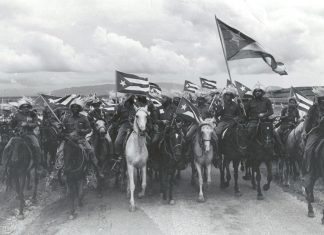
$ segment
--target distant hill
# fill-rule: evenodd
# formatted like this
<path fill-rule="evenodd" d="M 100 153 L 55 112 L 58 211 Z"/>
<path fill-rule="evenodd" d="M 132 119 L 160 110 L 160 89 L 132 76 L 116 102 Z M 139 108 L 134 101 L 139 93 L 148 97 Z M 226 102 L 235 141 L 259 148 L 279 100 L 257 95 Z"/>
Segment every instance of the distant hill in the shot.
<path fill-rule="evenodd" d="M 113 93 L 115 90 L 115 84 L 103 84 L 99 85 L 87 86 L 73 87 L 54 90 L 51 93 L 51 95 L 58 96 L 62 96 L 70 94 L 74 94 L 85 95 L 96 93 L 98 96 L 107 95 L 112 91 Z M 170 93 L 174 91 L 182 91 L 183 87 L 183 85 L 182 84 L 172 83 L 160 82 L 158 83 L 162 89 L 164 94 L 166 94 Z"/>

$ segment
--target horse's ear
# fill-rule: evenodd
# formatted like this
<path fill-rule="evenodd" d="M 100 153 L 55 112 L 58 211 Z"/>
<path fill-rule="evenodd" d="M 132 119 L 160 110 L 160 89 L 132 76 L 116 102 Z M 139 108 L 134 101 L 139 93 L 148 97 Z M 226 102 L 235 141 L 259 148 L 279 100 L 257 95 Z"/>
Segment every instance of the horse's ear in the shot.
<path fill-rule="evenodd" d="M 135 111 L 137 112 L 139 108 L 137 105 L 133 104 Z"/>

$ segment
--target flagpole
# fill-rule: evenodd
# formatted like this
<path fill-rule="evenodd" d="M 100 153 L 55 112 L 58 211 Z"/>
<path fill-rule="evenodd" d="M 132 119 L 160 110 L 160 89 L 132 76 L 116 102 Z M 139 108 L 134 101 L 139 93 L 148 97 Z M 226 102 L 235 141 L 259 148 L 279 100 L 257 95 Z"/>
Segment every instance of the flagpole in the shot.
<path fill-rule="evenodd" d="M 227 70 L 229 77 L 229 78 L 232 84 L 232 80 L 230 71 L 227 59 L 225 50 L 223 42 L 221 35 L 221 34 L 218 22 L 217 21 L 217 17 L 215 14 L 215 19 L 216 23 L 219 36 L 221 44 L 224 57 L 227 69 Z"/>
<path fill-rule="evenodd" d="M 52 109 L 51 108 L 49 104 L 47 102 L 41 94 L 40 96 L 48 107 L 51 112 L 60 124 L 61 123 L 62 123 L 60 119 L 59 121 L 59 119 Z"/>

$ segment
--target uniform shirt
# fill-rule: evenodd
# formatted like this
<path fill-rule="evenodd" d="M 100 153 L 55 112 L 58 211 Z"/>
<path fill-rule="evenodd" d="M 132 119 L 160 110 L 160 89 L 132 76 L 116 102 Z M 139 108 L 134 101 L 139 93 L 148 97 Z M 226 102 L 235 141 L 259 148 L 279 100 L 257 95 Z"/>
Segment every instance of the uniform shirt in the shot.
<path fill-rule="evenodd" d="M 300 118 L 298 109 L 294 107 L 284 107 L 281 112 L 282 122 L 285 123 L 296 123 L 298 120 Z"/>
<path fill-rule="evenodd" d="M 114 115 L 113 116 L 111 120 L 112 123 L 116 123 L 117 125 L 121 125 L 126 122 L 134 123 L 134 120 L 136 112 L 134 106 L 127 102 L 118 105 Z"/>
<path fill-rule="evenodd" d="M 16 113 L 11 121 L 11 126 L 13 129 L 16 128 L 20 128 L 28 134 L 33 134 L 33 131 L 34 129 L 37 125 L 37 115 L 33 112 L 31 111 L 26 114 L 24 114 L 21 112 Z M 27 123 L 27 126 L 22 126 L 23 123 Z"/>
<path fill-rule="evenodd" d="M 268 98 L 262 97 L 260 98 L 262 99 L 256 99 L 254 98 L 247 102 L 247 103 L 245 107 L 247 116 L 249 120 L 258 120 L 259 118 L 258 114 L 265 113 L 264 118 L 266 118 L 272 115 L 273 114 L 273 110 L 271 102 Z"/>
<path fill-rule="evenodd" d="M 224 103 L 224 107 L 220 106 L 217 109 L 216 113 L 216 117 L 220 117 L 220 120 L 223 121 L 232 121 L 233 119 L 237 117 L 241 118 L 242 116 L 241 110 L 238 104 L 237 104 L 233 101 L 228 102 L 230 103 Z"/>
<path fill-rule="evenodd" d="M 84 116 L 80 114 L 76 115 L 77 116 L 72 115 L 67 117 L 63 120 L 63 124 L 65 128 L 65 133 L 69 134 L 75 131 L 77 131 L 79 136 L 82 137 L 91 132 L 91 129 L 90 124 L 87 118 L 87 117 Z"/>

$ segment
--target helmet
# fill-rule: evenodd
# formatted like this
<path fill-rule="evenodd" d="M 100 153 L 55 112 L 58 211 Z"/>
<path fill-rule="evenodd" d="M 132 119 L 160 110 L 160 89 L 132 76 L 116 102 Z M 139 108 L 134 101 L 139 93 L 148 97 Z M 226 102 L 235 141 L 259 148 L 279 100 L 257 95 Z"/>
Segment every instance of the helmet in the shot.
<path fill-rule="evenodd" d="M 253 93 L 251 94 L 255 95 L 255 92 L 258 91 L 262 91 L 262 95 L 266 94 L 265 93 L 265 88 L 259 81 L 253 88 Z"/>
<path fill-rule="evenodd" d="M 90 105 L 95 106 L 99 106 L 103 103 L 102 102 L 99 98 L 96 98 L 90 101 Z"/>
<path fill-rule="evenodd" d="M 70 107 L 70 110 L 74 104 L 75 105 L 79 106 L 80 111 L 83 110 L 84 104 L 84 102 L 80 99 L 76 99 L 72 101 L 69 107 Z"/>
<path fill-rule="evenodd" d="M 297 103 L 297 99 L 294 97 L 289 97 L 288 99 L 288 103 L 291 101 L 295 101 L 295 103 Z"/>
<path fill-rule="evenodd" d="M 23 97 L 19 100 L 18 101 L 18 107 L 20 110 L 23 106 L 27 106 L 30 110 L 32 107 L 32 100 L 31 98 Z"/>
<path fill-rule="evenodd" d="M 228 94 L 232 95 L 233 97 L 233 98 L 237 95 L 238 95 L 237 89 L 232 86 L 228 86 L 228 88 L 227 86 L 223 92 L 223 95 Z"/>

